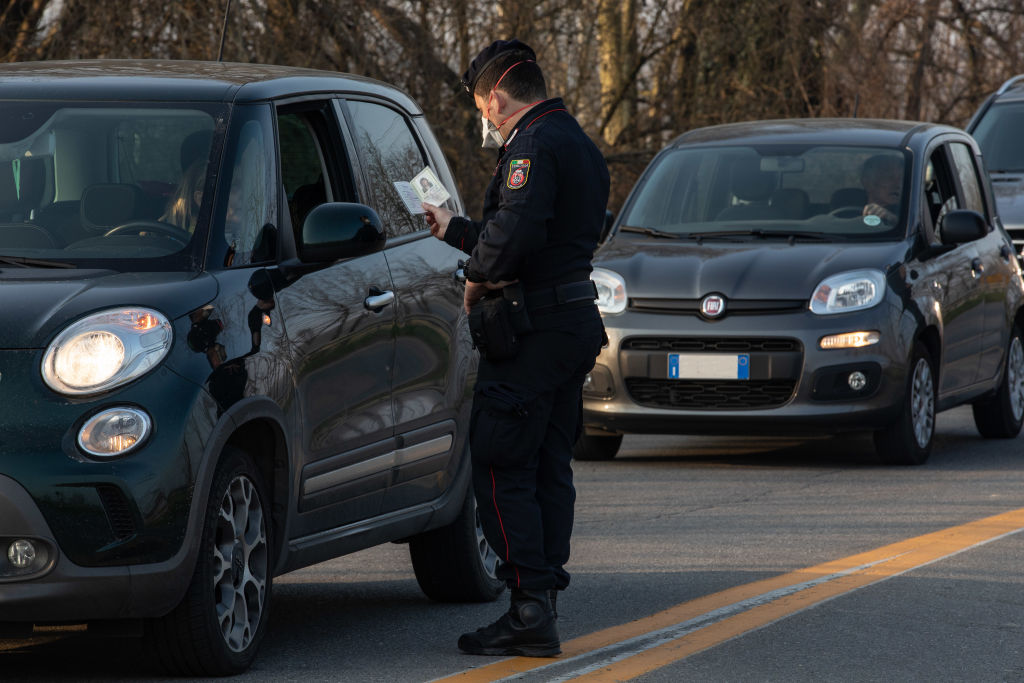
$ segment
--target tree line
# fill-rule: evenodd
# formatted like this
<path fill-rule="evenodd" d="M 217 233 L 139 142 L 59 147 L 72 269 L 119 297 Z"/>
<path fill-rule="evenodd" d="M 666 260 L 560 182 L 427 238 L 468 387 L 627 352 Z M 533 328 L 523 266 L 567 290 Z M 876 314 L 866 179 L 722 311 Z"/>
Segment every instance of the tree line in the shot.
<path fill-rule="evenodd" d="M 517 37 L 534 47 L 553 96 L 561 96 L 608 159 L 613 181 L 610 208 L 616 211 L 647 162 L 668 140 L 694 127 L 765 118 L 852 116 L 935 121 L 963 126 L 987 94 L 1024 67 L 1024 0 L 519 0 L 515 4 L 474 0 L 60 0 L 9 0 L 0 3 L 0 52 L 6 61 L 101 58 L 216 59 L 223 43 L 224 61 L 285 64 L 349 72 L 388 81 L 406 90 L 421 104 L 441 141 L 468 207 L 476 214 L 493 167 L 493 152 L 480 149 L 479 117 L 459 80 L 471 58 L 492 39 Z"/>

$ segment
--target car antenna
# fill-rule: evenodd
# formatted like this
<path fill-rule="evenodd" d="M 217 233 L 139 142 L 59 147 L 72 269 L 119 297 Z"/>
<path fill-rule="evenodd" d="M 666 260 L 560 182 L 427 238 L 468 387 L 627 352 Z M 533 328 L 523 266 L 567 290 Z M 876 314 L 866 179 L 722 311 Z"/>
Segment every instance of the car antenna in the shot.
<path fill-rule="evenodd" d="M 224 47 L 226 34 L 226 31 L 231 4 L 231 0 L 227 0 L 224 15 L 221 35 L 220 40 L 220 45 L 217 58 L 218 62 L 222 61 Z"/>
<path fill-rule="evenodd" d="M 858 114 L 859 104 L 859 92 L 855 96 L 854 108 L 853 109 L 852 118 L 857 118 Z"/>

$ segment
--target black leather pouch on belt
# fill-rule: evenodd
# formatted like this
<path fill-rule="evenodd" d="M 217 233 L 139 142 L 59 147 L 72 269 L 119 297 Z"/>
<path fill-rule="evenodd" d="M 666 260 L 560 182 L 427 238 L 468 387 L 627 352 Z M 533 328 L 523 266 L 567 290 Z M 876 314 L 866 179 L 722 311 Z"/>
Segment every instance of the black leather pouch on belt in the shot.
<path fill-rule="evenodd" d="M 518 283 L 504 287 L 500 292 L 495 292 L 482 299 L 471 308 L 469 316 L 469 326 L 474 346 L 479 350 L 482 356 L 491 361 L 497 361 L 512 358 L 518 353 L 521 335 L 532 330 L 521 287 Z"/>

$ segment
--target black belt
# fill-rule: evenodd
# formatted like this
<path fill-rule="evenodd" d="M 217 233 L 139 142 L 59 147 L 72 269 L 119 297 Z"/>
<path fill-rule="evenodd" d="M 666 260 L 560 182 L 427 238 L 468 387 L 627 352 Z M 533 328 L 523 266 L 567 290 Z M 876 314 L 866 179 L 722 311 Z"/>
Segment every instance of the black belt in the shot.
<path fill-rule="evenodd" d="M 592 280 L 588 280 L 558 285 L 554 287 L 524 292 L 528 312 L 544 308 L 561 305 L 588 301 L 592 301 L 597 298 L 597 288 Z"/>

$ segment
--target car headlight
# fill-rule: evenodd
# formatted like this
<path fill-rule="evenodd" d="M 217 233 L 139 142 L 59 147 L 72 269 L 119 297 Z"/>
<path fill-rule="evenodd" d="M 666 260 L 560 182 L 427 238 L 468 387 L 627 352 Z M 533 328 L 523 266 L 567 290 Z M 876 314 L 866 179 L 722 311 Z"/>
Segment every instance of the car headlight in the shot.
<path fill-rule="evenodd" d="M 70 395 L 85 395 L 103 392 L 124 384 L 142 375 L 158 364 L 170 349 L 172 337 L 171 325 L 165 316 L 153 310 L 141 308 L 107 310 L 87 316 L 64 329 L 47 348 L 42 365 L 42 375 L 47 385 L 59 393 Z"/>
<path fill-rule="evenodd" d="M 625 310 L 627 303 L 625 280 L 618 274 L 613 271 L 601 268 L 594 268 L 591 274 L 591 279 L 595 284 L 598 292 L 597 305 L 601 313 L 608 314 L 618 314 Z"/>
<path fill-rule="evenodd" d="M 871 308 L 883 301 L 885 290 L 885 274 L 878 270 L 859 270 L 837 274 L 824 279 L 816 288 L 810 302 L 810 309 L 814 314 L 825 315 L 843 313 Z"/>

